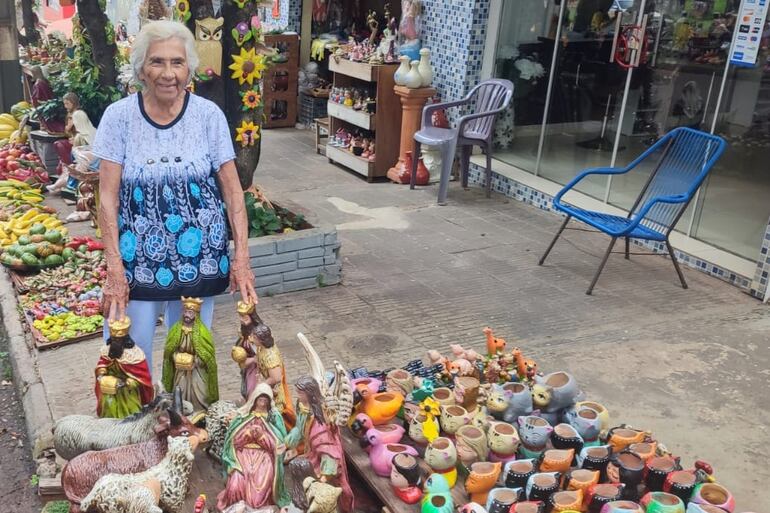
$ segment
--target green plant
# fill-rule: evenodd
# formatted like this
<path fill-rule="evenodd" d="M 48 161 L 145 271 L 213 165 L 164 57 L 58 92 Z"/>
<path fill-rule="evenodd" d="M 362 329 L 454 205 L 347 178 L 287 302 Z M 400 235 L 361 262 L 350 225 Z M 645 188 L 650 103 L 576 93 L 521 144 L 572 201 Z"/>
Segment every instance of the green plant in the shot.
<path fill-rule="evenodd" d="M 305 221 L 303 215 L 298 215 L 292 218 L 291 213 L 287 210 L 280 207 L 277 211 L 261 202 L 250 192 L 244 192 L 244 198 L 248 221 L 249 232 L 248 235 L 251 238 L 274 234 L 283 232 L 288 229 L 295 230 L 301 228 Z"/>
<path fill-rule="evenodd" d="M 37 474 L 33 474 L 30 479 L 30 487 L 37 487 L 39 484 L 39 477 Z"/>

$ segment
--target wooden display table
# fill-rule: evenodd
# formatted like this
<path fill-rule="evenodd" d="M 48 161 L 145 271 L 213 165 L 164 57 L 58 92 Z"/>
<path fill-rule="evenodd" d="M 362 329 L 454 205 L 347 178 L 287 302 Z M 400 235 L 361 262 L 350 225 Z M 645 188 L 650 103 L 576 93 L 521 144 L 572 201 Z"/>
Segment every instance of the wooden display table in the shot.
<path fill-rule="evenodd" d="M 343 447 L 349 467 L 357 473 L 388 510 L 393 513 L 420 513 L 421 509 L 419 502 L 413 505 L 406 504 L 397 497 L 392 488 L 389 478 L 381 477 L 375 474 L 370 465 L 369 455 L 361 447 L 359 441 L 348 428 L 343 428 L 340 432 Z M 464 478 L 458 473 L 457 483 L 452 489 L 452 496 L 456 508 L 465 504 L 470 501 L 464 489 Z M 421 458 L 420 465 L 426 479 L 432 471 Z M 411 440 L 405 438 L 402 443 L 411 445 Z"/>

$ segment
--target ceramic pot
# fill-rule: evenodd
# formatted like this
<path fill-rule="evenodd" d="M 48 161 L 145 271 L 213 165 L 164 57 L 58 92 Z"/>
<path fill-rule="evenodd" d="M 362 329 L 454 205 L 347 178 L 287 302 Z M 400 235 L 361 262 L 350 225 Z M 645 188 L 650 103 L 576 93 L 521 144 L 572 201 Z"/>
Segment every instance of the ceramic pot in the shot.
<path fill-rule="evenodd" d="M 636 454 L 626 450 L 617 454 L 613 454 L 607 468 L 607 475 L 610 482 L 625 484 L 623 495 L 624 500 L 635 501 L 639 499 L 638 488 L 642 482 L 644 475 L 644 461 Z"/>
<path fill-rule="evenodd" d="M 727 513 L 722 509 L 717 507 L 710 504 L 699 504 L 691 502 L 687 506 L 686 513 Z"/>
<path fill-rule="evenodd" d="M 677 496 L 667 493 L 659 491 L 652 492 L 649 492 L 642 497 L 640 503 L 644 508 L 646 513 L 685 513 L 685 506 L 682 500 Z"/>
<path fill-rule="evenodd" d="M 469 474 L 465 481 L 465 488 L 470 497 L 470 500 L 478 504 L 486 504 L 489 491 L 495 486 L 499 477 L 501 470 L 501 463 L 481 462 L 477 462 L 471 465 Z"/>
<path fill-rule="evenodd" d="M 527 500 L 539 500 L 547 503 L 551 495 L 559 489 L 560 484 L 561 474 L 557 472 L 545 473 L 539 472 L 529 477 L 525 490 Z"/>
<path fill-rule="evenodd" d="M 608 434 L 608 443 L 612 448 L 614 453 L 618 453 L 622 451 L 632 444 L 636 443 L 640 443 L 644 441 L 646 437 L 646 433 L 638 430 L 622 427 L 611 428 Z"/>
<path fill-rule="evenodd" d="M 566 422 L 575 428 L 583 440 L 585 447 L 599 445 L 599 436 L 601 429 L 601 420 L 598 412 L 587 406 L 577 406 L 566 411 L 563 417 Z"/>
<path fill-rule="evenodd" d="M 575 454 L 579 454 L 583 447 L 584 443 L 582 438 L 575 428 L 569 424 L 565 423 L 562 423 L 555 426 L 551 436 L 551 440 L 552 444 L 555 449 L 570 449 L 574 450 Z"/>
<path fill-rule="evenodd" d="M 587 407 L 596 411 L 600 420 L 600 432 L 605 433 L 610 429 L 610 418 L 608 410 L 601 404 L 593 401 L 580 401 L 575 404 L 575 408 Z"/>
<path fill-rule="evenodd" d="M 367 452 L 371 451 L 372 446 L 369 440 L 369 431 L 376 431 L 378 434 L 377 438 L 379 443 L 396 443 L 400 442 L 406 430 L 402 426 L 395 424 L 384 424 L 386 425 L 372 426 L 363 439 L 361 444 Z"/>
<path fill-rule="evenodd" d="M 488 414 L 495 418 L 497 420 L 505 420 L 505 414 L 508 407 L 511 394 L 507 392 L 499 385 L 493 384 L 487 393 L 486 407 Z"/>
<path fill-rule="evenodd" d="M 600 472 L 596 470 L 576 469 L 567 474 L 567 490 L 582 490 L 586 496 L 590 488 L 599 483 L 600 476 Z"/>
<path fill-rule="evenodd" d="M 434 389 L 433 394 L 433 398 L 438 402 L 440 406 L 447 406 L 456 404 L 455 398 L 454 394 L 452 390 L 446 387 L 439 387 Z"/>
<path fill-rule="evenodd" d="M 425 462 L 430 466 L 434 473 L 443 475 L 451 488 L 455 485 L 457 477 L 457 471 L 456 467 L 457 459 L 457 453 L 454 443 L 449 439 L 445 437 L 439 437 L 429 443 L 425 451 L 424 458 Z"/>
<path fill-rule="evenodd" d="M 454 505 L 450 494 L 429 494 L 422 503 L 421 509 L 421 513 L 453 513 L 454 509 Z"/>
<path fill-rule="evenodd" d="M 573 490 L 571 491 L 558 491 L 552 494 L 550 498 L 550 503 L 554 512 L 578 511 L 582 508 L 583 498 L 583 490 Z"/>
<path fill-rule="evenodd" d="M 636 454 L 642 458 L 642 460 L 646 462 L 656 454 L 657 446 L 657 442 L 653 441 L 649 442 L 642 442 L 630 444 L 628 447 L 628 450 Z"/>
<path fill-rule="evenodd" d="M 699 504 L 709 504 L 721 508 L 729 513 L 733 513 L 735 506 L 734 498 L 730 491 L 724 487 L 716 483 L 704 483 L 696 486 L 690 501 Z"/>
<path fill-rule="evenodd" d="M 395 369 L 388 372 L 386 379 L 386 390 L 388 391 L 400 393 L 406 397 L 411 393 L 414 388 L 413 376 L 407 371 L 403 369 Z"/>
<path fill-rule="evenodd" d="M 360 387 L 365 387 L 368 391 L 370 395 L 374 395 L 378 393 L 382 384 L 380 380 L 373 378 L 367 377 L 350 380 L 354 390 Z"/>
<path fill-rule="evenodd" d="M 461 405 L 470 412 L 475 412 L 478 407 L 478 398 L 480 383 L 477 378 L 468 376 L 462 376 L 456 379 L 456 385 L 454 390 L 456 402 Z"/>
<path fill-rule="evenodd" d="M 518 418 L 519 430 L 519 435 L 521 439 L 521 444 L 519 450 L 521 457 L 526 458 L 539 458 L 544 449 L 553 429 L 546 420 L 539 417 L 531 416 L 523 416 Z"/>
<path fill-rule="evenodd" d="M 678 469 L 678 464 L 677 460 L 670 456 L 662 456 L 658 457 L 653 457 L 645 461 L 646 472 L 645 481 L 648 490 L 655 492 L 663 491 L 665 482 L 668 475 Z"/>
<path fill-rule="evenodd" d="M 464 407 L 457 405 L 452 405 L 448 406 L 442 406 L 441 409 L 440 425 L 443 432 L 448 435 L 454 436 L 461 427 L 470 423 L 472 416 Z"/>
<path fill-rule="evenodd" d="M 490 453 L 489 457 L 490 461 L 498 461 L 505 462 L 514 459 L 520 442 L 516 429 L 510 424 L 503 422 L 492 422 L 487 434 Z"/>
<path fill-rule="evenodd" d="M 400 453 L 393 456 L 390 479 L 395 494 L 404 502 L 408 504 L 415 504 L 422 498 L 422 476 L 418 459 L 410 454 Z"/>
<path fill-rule="evenodd" d="M 487 513 L 508 513 L 510 510 L 512 505 L 518 501 L 521 491 L 520 489 L 496 488 L 489 492 L 486 504 Z"/>
<path fill-rule="evenodd" d="M 422 79 L 421 87 L 428 87 L 431 85 L 433 78 L 433 71 L 432 67 L 430 63 L 430 51 L 426 48 L 422 48 L 419 53 L 420 53 L 420 59 L 418 67 L 418 70 Z"/>
<path fill-rule="evenodd" d="M 543 513 L 545 508 L 545 504 L 541 501 L 521 501 L 523 502 L 518 502 L 513 505 L 510 510 L 510 513 Z"/>
<path fill-rule="evenodd" d="M 421 87 L 422 82 L 422 78 L 418 70 L 419 62 L 420 61 L 414 60 L 410 64 L 410 69 L 404 78 L 404 83 L 403 85 L 411 89 L 416 89 Z"/>
<path fill-rule="evenodd" d="M 505 486 L 509 488 L 525 488 L 531 476 L 538 472 L 538 462 L 534 459 L 524 459 L 507 462 L 504 468 L 505 482 Z"/>
<path fill-rule="evenodd" d="M 574 449 L 551 449 L 543 452 L 540 467 L 540 472 L 558 472 L 564 474 L 570 469 L 574 456 Z"/>
<path fill-rule="evenodd" d="M 552 412 L 564 409 L 571 406 L 575 403 L 579 391 L 576 381 L 572 375 L 566 372 L 558 371 L 549 374 L 537 381 L 551 388 L 551 398 L 547 406 L 547 410 Z"/>
<path fill-rule="evenodd" d="M 664 482 L 663 491 L 676 495 L 686 504 L 690 501 L 697 483 L 696 477 L 693 471 L 687 470 L 677 470 L 668 474 Z"/>
<path fill-rule="evenodd" d="M 618 501 L 613 501 L 608 503 L 603 506 L 600 513 L 644 513 L 643 509 L 640 505 L 635 502 L 626 500 L 622 500 Z"/>
<path fill-rule="evenodd" d="M 404 86 L 406 77 L 410 70 L 409 60 L 409 56 L 399 56 L 400 65 L 397 69 L 394 74 L 394 81 L 396 85 Z"/>
<path fill-rule="evenodd" d="M 531 392 L 526 385 L 519 383 L 507 383 L 502 387 L 505 392 L 510 393 L 510 397 L 508 401 L 508 406 L 503 416 L 503 420 L 510 423 L 516 423 L 520 416 L 530 415 L 533 410 L 533 404 Z"/>
<path fill-rule="evenodd" d="M 489 452 L 488 444 L 486 435 L 483 430 L 471 425 L 467 425 L 459 428 L 456 434 L 456 445 L 458 457 L 463 464 L 468 466 L 477 461 L 483 461 L 487 460 Z"/>
<path fill-rule="evenodd" d="M 600 471 L 600 481 L 605 481 L 607 468 L 609 462 L 612 454 L 610 446 L 606 445 L 602 446 L 584 447 L 581 452 L 576 458 L 578 467 L 589 470 L 596 470 Z"/>
<path fill-rule="evenodd" d="M 618 483 L 615 484 L 605 483 L 593 485 L 588 489 L 585 499 L 588 513 L 600 513 L 604 505 L 611 502 L 620 500 L 625 485 Z"/>
<path fill-rule="evenodd" d="M 359 404 L 359 409 L 369 417 L 374 425 L 381 425 L 386 424 L 393 420 L 399 412 L 404 402 L 404 396 L 398 393 L 392 392 L 383 392 L 365 397 L 362 404 Z"/>
<path fill-rule="evenodd" d="M 393 457 L 400 453 L 405 453 L 414 456 L 419 455 L 413 447 L 402 444 L 392 443 L 394 444 L 376 443 L 373 446 L 369 454 L 370 458 L 370 462 L 373 470 L 376 474 L 382 477 L 390 477 L 392 468 Z"/>
<path fill-rule="evenodd" d="M 408 433 L 410 438 L 416 443 L 420 445 L 424 445 L 428 443 L 428 441 L 423 432 L 423 423 L 428 419 L 424 412 L 417 412 L 410 422 Z M 432 421 L 435 425 L 436 433 L 439 429 L 439 424 L 438 420 L 434 418 Z"/>

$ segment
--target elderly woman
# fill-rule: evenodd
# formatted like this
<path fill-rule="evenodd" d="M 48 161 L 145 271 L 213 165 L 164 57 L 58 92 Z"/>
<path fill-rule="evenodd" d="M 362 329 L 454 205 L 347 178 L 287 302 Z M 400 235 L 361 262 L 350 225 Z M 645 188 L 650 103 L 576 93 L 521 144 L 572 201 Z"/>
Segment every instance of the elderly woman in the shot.
<path fill-rule="evenodd" d="M 104 315 L 110 319 L 128 316 L 132 319 L 130 336 L 144 350 L 151 370 L 152 342 L 157 318 L 163 312 L 167 327 L 174 325 L 181 316 L 181 295 L 204 298 L 199 318 L 210 328 L 213 316 L 214 297 L 230 287 L 232 293 L 239 290 L 245 302 L 257 303 L 247 244 L 247 222 L 242 192 L 234 163 L 235 154 L 224 113 L 213 103 L 186 91 L 198 62 L 193 36 L 181 22 L 157 21 L 143 27 L 134 43 L 131 61 L 135 77 L 142 85 L 142 91 L 118 101 L 107 108 L 97 130 L 93 151 L 101 160 L 99 221 L 104 240 L 107 276 L 103 292 Z M 228 254 L 228 221 L 235 248 L 232 258 Z"/>

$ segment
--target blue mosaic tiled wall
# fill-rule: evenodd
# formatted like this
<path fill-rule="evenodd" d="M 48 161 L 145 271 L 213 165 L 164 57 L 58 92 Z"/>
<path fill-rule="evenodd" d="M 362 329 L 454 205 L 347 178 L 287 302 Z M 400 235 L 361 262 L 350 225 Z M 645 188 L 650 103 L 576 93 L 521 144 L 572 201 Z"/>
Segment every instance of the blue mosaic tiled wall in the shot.
<path fill-rule="evenodd" d="M 301 27 L 302 0 L 288 0 L 288 18 L 287 27 L 289 31 L 300 33 Z"/>
<path fill-rule="evenodd" d="M 720 279 L 740 288 L 755 297 L 762 299 L 767 289 L 768 275 L 770 271 L 770 219 L 763 243 L 761 257 L 757 265 L 757 271 L 753 281 L 748 277 L 742 276 L 686 253 L 675 249 L 675 256 L 680 263 Z M 556 212 L 553 208 L 551 196 L 521 183 L 517 181 L 493 172 L 492 177 L 492 190 L 522 202 L 528 203 L 544 210 Z M 469 184 L 485 186 L 485 169 L 471 162 L 469 169 Z M 644 241 L 633 239 L 634 243 L 645 248 L 667 256 L 667 251 L 663 243 L 652 241 Z"/>
<path fill-rule="evenodd" d="M 290 0 L 280 0 L 280 17 L 276 19 L 271 16 L 272 8 L 267 8 L 266 11 L 267 16 L 263 23 L 265 31 L 278 30 L 286 30 L 289 25 L 290 7 Z M 292 30 L 290 27 L 288 30 Z"/>

